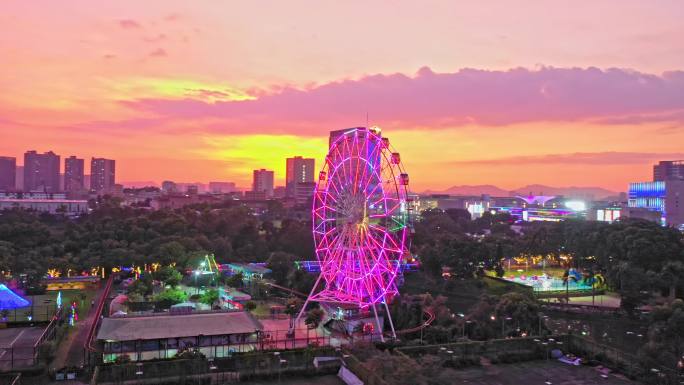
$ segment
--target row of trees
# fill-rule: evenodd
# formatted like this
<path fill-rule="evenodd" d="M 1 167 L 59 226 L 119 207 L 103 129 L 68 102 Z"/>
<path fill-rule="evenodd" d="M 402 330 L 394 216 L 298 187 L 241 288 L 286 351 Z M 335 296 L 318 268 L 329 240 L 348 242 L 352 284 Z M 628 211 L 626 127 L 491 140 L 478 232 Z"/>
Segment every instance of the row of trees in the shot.
<path fill-rule="evenodd" d="M 595 221 L 573 220 L 552 223 L 546 222 L 527 223 L 513 226 L 509 216 L 488 214 L 470 224 L 465 224 L 461 210 L 431 210 L 423 213 L 422 220 L 416 223 L 415 251 L 421 256 L 424 270 L 435 278 L 441 275 L 442 267 L 449 267 L 457 278 L 472 278 L 480 268 L 501 269 L 500 262 L 514 257 L 538 255 L 556 257 L 567 255 L 572 257 L 571 263 L 574 267 L 593 272 L 602 272 L 609 286 L 622 295 L 624 308 L 631 311 L 644 302 L 654 288 L 674 299 L 675 293 L 684 293 L 684 244 L 681 232 L 651 222 L 640 220 L 627 220 L 609 224 Z"/>
<path fill-rule="evenodd" d="M 122 265 L 159 263 L 165 265 L 175 262 L 179 267 L 194 265 L 208 253 L 213 253 L 218 261 L 265 261 L 276 251 L 287 253 L 301 259 L 313 259 L 313 243 L 309 224 L 303 221 L 293 220 L 274 221 L 257 219 L 249 209 L 236 203 L 227 203 L 217 207 L 203 205 L 175 210 L 152 211 L 119 206 L 105 201 L 89 215 L 73 220 L 64 217 L 18 210 L 5 210 L 0 217 L 0 269 L 23 273 L 32 272 L 44 274 L 48 267 L 59 267 L 65 272 L 69 269 L 78 272 L 100 265 L 108 270 L 112 267 Z"/>

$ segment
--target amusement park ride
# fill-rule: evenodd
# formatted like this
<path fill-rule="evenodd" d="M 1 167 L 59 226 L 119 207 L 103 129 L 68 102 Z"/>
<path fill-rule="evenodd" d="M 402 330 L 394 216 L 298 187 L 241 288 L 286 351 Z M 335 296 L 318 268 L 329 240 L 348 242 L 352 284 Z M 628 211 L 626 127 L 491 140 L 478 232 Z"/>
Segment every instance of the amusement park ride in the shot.
<path fill-rule="evenodd" d="M 297 325 L 309 302 L 336 304 L 347 307 L 356 305 L 360 310 L 373 312 L 377 329 L 382 340 L 382 327 L 376 306 L 384 306 L 392 337 L 397 338 L 388 305 L 397 293 L 397 277 L 403 264 L 410 258 L 409 249 L 411 229 L 409 221 L 408 183 L 409 179 L 401 164 L 400 154 L 392 149 L 387 138 L 383 138 L 379 128 L 356 127 L 343 132 L 332 141 L 318 180 L 314 195 L 312 214 L 314 244 L 320 273 L 306 301 L 293 325 Z"/>

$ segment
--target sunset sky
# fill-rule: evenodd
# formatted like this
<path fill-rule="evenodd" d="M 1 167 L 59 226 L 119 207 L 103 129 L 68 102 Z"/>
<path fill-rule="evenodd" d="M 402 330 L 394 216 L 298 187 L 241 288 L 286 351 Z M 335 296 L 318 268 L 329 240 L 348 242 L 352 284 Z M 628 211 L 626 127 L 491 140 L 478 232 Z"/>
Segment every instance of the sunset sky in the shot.
<path fill-rule="evenodd" d="M 328 131 L 367 124 L 378 125 L 401 154 L 415 191 L 467 184 L 491 184 L 510 189 L 533 183 L 561 186 L 599 186 L 623 192 L 629 181 L 650 179 L 652 163 L 660 159 L 684 159 L 684 1 L 610 1 L 376 1 L 123 1 L 119 0 L 45 1 L 5 0 L 0 7 L 0 155 L 16 156 L 21 164 L 25 150 L 54 151 L 63 156 L 116 158 L 118 181 L 233 181 L 248 187 L 254 167 L 275 169 L 278 184 L 282 184 L 286 156 L 325 157 Z"/>

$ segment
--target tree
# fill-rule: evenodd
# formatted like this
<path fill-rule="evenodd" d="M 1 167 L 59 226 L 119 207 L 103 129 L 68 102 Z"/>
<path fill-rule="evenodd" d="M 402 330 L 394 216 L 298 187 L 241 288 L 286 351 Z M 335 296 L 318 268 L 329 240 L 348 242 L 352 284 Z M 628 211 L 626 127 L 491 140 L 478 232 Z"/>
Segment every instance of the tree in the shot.
<path fill-rule="evenodd" d="M 278 285 L 283 285 L 287 284 L 287 278 L 294 266 L 294 257 L 290 254 L 283 252 L 273 252 L 267 262 L 267 267 L 272 270 L 271 276 Z"/>
<path fill-rule="evenodd" d="M 182 274 L 173 267 L 169 266 L 164 266 L 158 270 L 155 274 L 156 279 L 160 280 L 166 285 L 168 285 L 174 288 L 179 285 L 182 280 Z"/>
<path fill-rule="evenodd" d="M 219 299 L 219 295 L 218 291 L 214 289 L 209 289 L 211 290 L 207 290 L 201 295 L 200 300 L 200 302 L 212 306 Z"/>
<path fill-rule="evenodd" d="M 127 291 L 129 294 L 134 293 L 144 297 L 145 296 L 152 294 L 152 287 L 151 282 L 147 282 L 143 279 L 137 279 L 130 284 Z"/>
<path fill-rule="evenodd" d="M 667 286 L 668 290 L 668 295 L 669 301 L 673 301 L 675 299 L 676 291 L 677 287 L 682 284 L 682 277 L 684 274 L 684 264 L 678 260 L 674 262 L 669 262 L 664 265 L 659 273 L 658 280 L 661 283 Z"/>
<path fill-rule="evenodd" d="M 308 311 L 306 316 L 305 323 L 307 325 L 311 328 L 317 328 L 320 324 L 321 323 L 324 316 L 324 311 L 320 308 L 315 308 Z"/>
<path fill-rule="evenodd" d="M 225 282 L 228 286 L 235 288 L 241 288 L 243 285 L 244 275 L 240 272 L 230 276 Z"/>
<path fill-rule="evenodd" d="M 289 315 L 290 319 L 290 328 L 294 328 L 294 318 L 299 312 L 303 304 L 302 300 L 296 297 L 290 297 L 287 302 L 286 307 L 284 311 L 285 314 Z"/>
<path fill-rule="evenodd" d="M 650 365 L 664 365 L 673 369 L 684 353 L 684 302 L 680 299 L 676 299 L 671 304 L 664 306 L 655 308 L 651 315 L 650 323 L 648 334 L 648 340 L 641 353 L 643 359 Z"/>
<path fill-rule="evenodd" d="M 159 255 L 162 264 L 167 265 L 174 263 L 184 266 L 186 261 L 187 256 L 185 247 L 177 241 L 172 241 L 161 245 L 159 249 Z"/>
<path fill-rule="evenodd" d="M 495 266 L 495 272 L 497 277 L 501 278 L 505 275 L 505 271 L 501 263 L 497 263 Z"/>
<path fill-rule="evenodd" d="M 157 302 L 157 306 L 162 309 L 167 309 L 173 305 L 187 301 L 187 295 L 184 291 L 176 289 L 166 289 L 155 297 L 155 302 Z"/>

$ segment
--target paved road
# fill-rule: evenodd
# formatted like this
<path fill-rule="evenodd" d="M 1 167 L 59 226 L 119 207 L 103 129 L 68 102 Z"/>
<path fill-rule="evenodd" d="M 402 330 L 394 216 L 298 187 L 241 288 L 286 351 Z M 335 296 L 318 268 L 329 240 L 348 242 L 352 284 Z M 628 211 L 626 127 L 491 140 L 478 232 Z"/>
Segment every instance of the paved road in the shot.
<path fill-rule="evenodd" d="M 50 368 L 59 369 L 66 367 L 78 367 L 83 366 L 85 356 L 84 349 L 90 326 L 96 318 L 97 305 L 102 298 L 106 284 L 104 281 L 98 290 L 94 298 L 95 305 L 85 304 L 87 311 L 87 315 L 76 323 L 76 329 L 69 333 L 68 338 L 61 343 L 53 361 L 50 365 Z M 78 309 L 79 313 L 79 317 L 83 317 L 86 309 Z"/>

